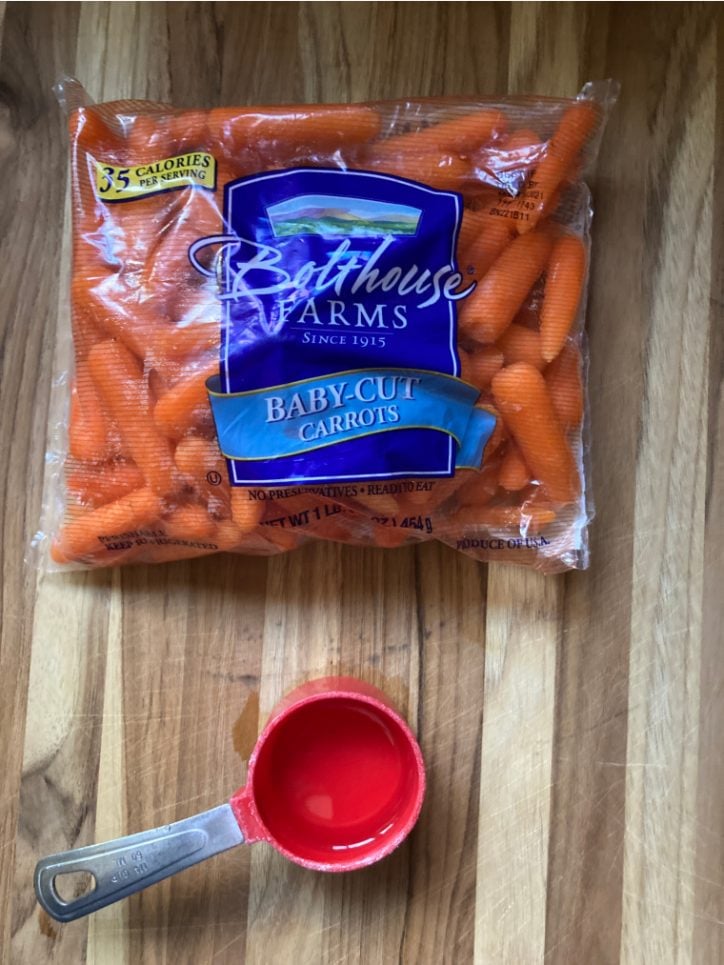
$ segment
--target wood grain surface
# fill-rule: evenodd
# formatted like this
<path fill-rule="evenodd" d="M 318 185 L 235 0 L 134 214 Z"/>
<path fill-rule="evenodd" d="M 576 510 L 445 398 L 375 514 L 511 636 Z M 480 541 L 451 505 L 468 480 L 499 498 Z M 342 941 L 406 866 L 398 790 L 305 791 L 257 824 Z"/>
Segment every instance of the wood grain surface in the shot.
<path fill-rule="evenodd" d="M 2 515 L 2 615 L 0 655 L 0 961 L 25 964 L 155 965 L 159 963 L 555 963 L 561 965 L 724 962 L 724 684 L 722 591 L 724 587 L 723 233 L 724 229 L 724 25 L 719 4 L 257 3 L 8 3 L 0 8 L 0 415 Z M 161 566 L 42 578 L 24 560 L 39 519 L 56 327 L 67 325 L 68 212 L 65 125 L 50 88 L 62 71 L 78 75 L 94 98 L 152 97 L 185 106 L 519 91 L 573 95 L 586 79 L 613 76 L 623 83 L 593 183 L 596 210 L 589 320 L 593 482 L 597 507 L 589 572 L 554 578 L 502 566 L 484 567 L 435 544 L 388 552 L 319 545 L 271 561 L 225 556 Z M 254 738 L 279 696 L 303 679 L 342 670 L 382 686 L 417 730 L 428 766 L 429 791 L 419 825 L 405 846 L 376 868 L 346 876 L 323 876 L 292 866 L 264 845 L 228 853 L 83 921 L 61 927 L 39 911 L 32 889 L 33 864 L 44 854 L 168 822 L 219 803 L 242 782 Z"/>

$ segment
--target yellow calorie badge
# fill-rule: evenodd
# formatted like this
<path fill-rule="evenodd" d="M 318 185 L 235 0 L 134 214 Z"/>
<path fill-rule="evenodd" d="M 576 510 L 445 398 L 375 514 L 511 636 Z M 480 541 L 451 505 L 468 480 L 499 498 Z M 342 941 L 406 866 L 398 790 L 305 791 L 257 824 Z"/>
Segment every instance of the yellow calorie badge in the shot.
<path fill-rule="evenodd" d="M 95 176 L 97 193 L 100 199 L 107 202 L 129 201 L 150 195 L 187 187 L 196 187 L 214 190 L 216 183 L 216 159 L 208 153 L 196 152 L 161 159 L 153 162 L 123 167 L 96 162 Z"/>

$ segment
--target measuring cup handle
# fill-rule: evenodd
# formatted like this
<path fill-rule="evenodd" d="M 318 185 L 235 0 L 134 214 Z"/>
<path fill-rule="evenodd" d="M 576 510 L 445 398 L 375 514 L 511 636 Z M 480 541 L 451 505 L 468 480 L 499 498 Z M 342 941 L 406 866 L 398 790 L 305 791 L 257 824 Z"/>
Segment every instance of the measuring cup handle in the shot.
<path fill-rule="evenodd" d="M 59 853 L 42 859 L 36 866 L 34 880 L 38 901 L 49 915 L 61 922 L 72 921 L 122 899 L 205 859 L 243 843 L 244 837 L 229 803 L 166 826 L 116 839 L 108 842 Z M 96 885 L 91 891 L 75 899 L 63 901 L 56 888 L 56 878 L 62 875 L 88 871 L 92 876 Z"/>

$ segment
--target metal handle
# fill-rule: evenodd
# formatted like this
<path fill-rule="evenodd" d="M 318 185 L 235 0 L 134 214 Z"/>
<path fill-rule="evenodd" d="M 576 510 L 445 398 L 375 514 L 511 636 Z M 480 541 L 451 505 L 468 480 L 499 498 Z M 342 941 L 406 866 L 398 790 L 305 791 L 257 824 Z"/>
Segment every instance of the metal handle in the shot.
<path fill-rule="evenodd" d="M 36 865 L 34 881 L 38 901 L 49 915 L 61 922 L 72 921 L 135 893 L 205 859 L 243 843 L 244 837 L 229 803 L 166 826 L 117 839 L 104 843 L 63 852 L 44 858 Z M 90 872 L 95 882 L 93 890 L 72 901 L 64 901 L 57 892 L 55 881 L 59 875 L 80 872 Z"/>

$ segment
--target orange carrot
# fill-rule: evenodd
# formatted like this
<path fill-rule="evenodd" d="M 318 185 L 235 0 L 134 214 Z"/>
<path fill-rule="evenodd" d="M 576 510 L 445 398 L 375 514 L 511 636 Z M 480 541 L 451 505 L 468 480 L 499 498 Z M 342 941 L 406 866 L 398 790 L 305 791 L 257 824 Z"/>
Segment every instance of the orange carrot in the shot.
<path fill-rule="evenodd" d="M 82 296 L 76 299 L 76 292 L 85 285 L 81 276 L 76 276 L 71 284 L 72 312 L 71 316 L 73 339 L 76 360 L 80 362 L 85 360 L 92 346 L 104 337 L 101 330 L 87 301 Z"/>
<path fill-rule="evenodd" d="M 502 530 L 512 530 L 517 533 L 537 533 L 553 522 L 556 517 L 555 509 L 551 505 L 541 503 L 518 506 L 492 505 L 461 507 L 451 521 L 456 527 L 469 526 Z"/>
<path fill-rule="evenodd" d="M 243 532 L 232 520 L 223 520 L 218 522 L 212 539 L 220 551 L 259 553 L 268 555 L 272 552 L 279 552 L 280 546 L 276 543 L 272 543 L 267 538 L 271 527 L 258 527 L 252 531 Z M 286 548 L 290 549 L 297 545 L 296 540 L 291 540 Z M 280 533 L 285 531 L 279 529 Z M 290 537 L 294 534 L 288 533 Z"/>
<path fill-rule="evenodd" d="M 139 364 L 127 349 L 118 342 L 105 341 L 99 343 L 90 351 L 88 362 L 90 372 L 101 396 L 118 425 L 124 442 L 151 489 L 162 495 L 169 493 L 175 488 L 175 472 L 170 444 L 160 434 L 154 424 L 150 412 L 150 402 L 148 388 Z"/>
<path fill-rule="evenodd" d="M 464 154 L 482 147 L 496 134 L 502 133 L 505 129 L 505 118 L 502 112 L 493 109 L 473 112 L 437 124 L 433 124 L 417 132 L 389 137 L 381 142 L 381 149 L 389 155 L 399 152 L 406 153 L 435 152 L 441 153 L 448 151 Z"/>
<path fill-rule="evenodd" d="M 470 296 L 463 302 L 459 319 L 463 333 L 480 342 L 488 343 L 497 341 L 511 322 L 546 265 L 553 241 L 549 232 L 537 231 L 517 238 L 502 253 Z"/>
<path fill-rule="evenodd" d="M 465 199 L 466 209 L 482 215 L 489 214 L 499 194 L 499 190 L 477 179 L 477 167 L 472 167 L 471 175 L 465 183 L 462 188 Z"/>
<path fill-rule="evenodd" d="M 174 386 L 156 403 L 153 416 L 157 427 L 168 437 L 179 438 L 196 425 L 211 425 L 211 412 L 206 387 L 207 380 L 218 372 L 218 362 L 214 362 L 205 369 L 180 381 Z"/>
<path fill-rule="evenodd" d="M 244 540 L 244 535 L 237 525 L 231 520 L 224 520 L 217 523 L 214 535 L 214 541 L 218 546 L 220 550 L 231 551 L 240 547 Z"/>
<path fill-rule="evenodd" d="M 462 185 L 469 176 L 470 170 L 468 162 L 458 156 L 435 153 L 398 152 L 390 153 L 380 149 L 365 160 L 362 166 L 371 168 L 377 171 L 421 182 L 439 190 L 460 190 Z"/>
<path fill-rule="evenodd" d="M 540 148 L 542 143 L 540 138 L 535 131 L 528 129 L 521 128 L 510 133 L 500 147 L 500 152 L 509 155 L 513 155 L 517 160 L 519 155 L 522 159 L 528 160 L 537 153 L 540 153 Z"/>
<path fill-rule="evenodd" d="M 487 212 L 483 210 L 474 210 L 470 208 L 464 208 L 460 224 L 458 240 L 458 252 L 462 253 L 466 251 L 479 233 L 481 232 L 488 222 Z"/>
<path fill-rule="evenodd" d="M 231 505 L 232 519 L 243 534 L 255 528 L 263 516 L 265 503 L 261 500 L 254 500 L 246 490 L 238 487 L 232 487 L 231 494 Z"/>
<path fill-rule="evenodd" d="M 119 152 L 123 149 L 123 140 L 99 115 L 97 111 L 91 107 L 77 109 L 69 116 L 69 131 L 72 141 L 77 140 L 77 144 L 82 150 L 87 151 L 99 160 L 120 160 Z"/>
<path fill-rule="evenodd" d="M 407 527 L 403 528 L 398 526 L 378 524 L 375 523 L 372 535 L 373 539 L 373 545 L 382 548 L 393 549 L 402 546 L 416 531 Z"/>
<path fill-rule="evenodd" d="M 277 141 L 283 144 L 305 144 L 314 150 L 325 150 L 362 144 L 376 137 L 380 129 L 380 115 L 373 108 L 358 104 L 340 105 L 309 105 L 290 107 L 277 107 L 246 111 L 235 109 L 213 109 L 207 119 L 210 133 L 222 132 L 223 139 L 242 149 L 249 146 L 263 149 L 265 140 Z"/>
<path fill-rule="evenodd" d="M 139 314 L 133 314 L 130 308 L 123 304 L 123 298 L 112 288 L 116 283 L 115 276 L 110 275 L 103 279 L 87 276 L 81 271 L 75 275 L 72 285 L 72 295 L 75 312 L 84 319 L 85 324 L 92 324 L 107 337 L 112 337 L 121 341 L 139 358 L 144 358 L 147 350 L 148 340 L 142 326 L 139 322 Z"/>
<path fill-rule="evenodd" d="M 546 364 L 541 351 L 541 337 L 537 331 L 516 323 L 512 323 L 497 342 L 497 348 L 503 353 L 505 365 L 521 361 L 527 362 L 539 370 L 543 369 Z"/>
<path fill-rule="evenodd" d="M 581 298 L 586 269 L 586 250 L 582 239 L 572 235 L 565 235 L 556 241 L 551 254 L 547 270 L 545 289 L 541 313 L 541 332 L 542 354 L 546 362 L 551 362 L 560 352 L 573 325 Z"/>
<path fill-rule="evenodd" d="M 581 356 L 574 344 L 569 343 L 546 369 L 544 375 L 555 411 L 563 427 L 579 426 L 583 416 L 583 392 L 581 376 Z"/>
<path fill-rule="evenodd" d="M 95 507 L 100 506 L 118 499 L 136 489 L 143 487 L 144 483 L 143 475 L 136 466 L 128 462 L 114 462 L 107 464 L 84 464 L 69 474 L 66 481 L 69 492 L 81 505 Z"/>
<path fill-rule="evenodd" d="M 193 150 L 208 151 L 207 137 L 208 133 L 208 112 L 200 110 L 186 111 L 167 117 L 166 131 L 169 142 L 169 147 L 173 154 L 186 153 Z"/>
<path fill-rule="evenodd" d="M 183 539 L 191 541 L 204 541 L 210 539 L 216 528 L 216 523 L 209 515 L 204 507 L 192 504 L 177 507 L 163 519 L 163 526 L 167 535 L 178 539 Z"/>
<path fill-rule="evenodd" d="M 148 373 L 148 380 L 149 394 L 152 406 L 170 390 L 169 379 L 175 376 L 176 381 L 180 376 L 179 368 L 178 364 L 172 368 L 170 365 L 164 365 L 164 375 L 156 368 L 152 368 Z"/>
<path fill-rule="evenodd" d="M 480 230 L 462 254 L 461 265 L 462 269 L 474 268 L 477 279 L 482 278 L 510 242 L 514 232 L 510 224 L 503 219 L 483 212 L 484 222 Z"/>
<path fill-rule="evenodd" d="M 111 428 L 106 410 L 90 374 L 87 363 L 79 360 L 72 390 L 70 419 L 68 428 L 69 452 L 76 459 L 90 461 L 101 461 L 108 456 L 111 446 Z"/>
<path fill-rule="evenodd" d="M 460 378 L 474 385 L 481 390 L 489 386 L 493 376 L 503 366 L 503 354 L 497 346 L 484 346 L 470 351 L 459 349 L 461 368 Z"/>
<path fill-rule="evenodd" d="M 177 467 L 181 470 L 195 490 L 206 500 L 209 512 L 215 516 L 228 517 L 230 513 L 231 488 L 229 483 L 227 467 L 216 440 L 211 441 L 197 436 L 186 436 L 177 444 L 174 457 Z"/>
<path fill-rule="evenodd" d="M 118 542 L 124 542 L 124 534 L 149 524 L 157 518 L 161 509 L 161 504 L 157 495 L 150 488 L 142 488 L 96 509 L 74 516 L 61 531 L 59 539 L 59 550 L 67 558 L 73 560 L 101 551 L 107 543 L 114 543 L 113 537 L 117 538 Z"/>
<path fill-rule="evenodd" d="M 497 405 L 535 479 L 539 480 L 546 493 L 553 501 L 565 503 L 575 499 L 579 491 L 579 481 L 575 462 L 557 417 L 543 375 L 525 361 L 504 368 L 492 380 L 492 391 Z"/>
<path fill-rule="evenodd" d="M 175 463 L 181 471 L 192 479 L 204 479 L 209 472 L 218 472 L 224 479 L 226 471 L 225 462 L 216 441 L 212 441 L 196 436 L 187 436 L 178 443 L 175 452 Z"/>
<path fill-rule="evenodd" d="M 530 472 L 520 451 L 514 444 L 510 444 L 501 464 L 500 470 L 499 481 L 502 488 L 510 492 L 516 492 L 522 490 L 530 481 Z"/>
<path fill-rule="evenodd" d="M 181 359 L 187 356 L 196 356 L 218 350 L 220 339 L 220 329 L 218 321 L 214 319 L 208 322 L 199 323 L 182 326 L 178 325 L 172 325 L 157 329 L 154 335 L 152 349 L 153 356 L 161 360 L 174 360 Z"/>
<path fill-rule="evenodd" d="M 169 116 L 156 113 L 138 115 L 133 122 L 128 140 L 128 149 L 129 163 L 136 165 L 172 156 L 175 152 L 175 146 L 169 143 L 168 128 Z"/>
<path fill-rule="evenodd" d="M 542 215 L 552 195 L 566 176 L 600 118 L 600 109 L 590 101 L 581 100 L 569 108 L 564 114 L 555 132 L 547 145 L 545 156 L 536 167 L 531 185 L 535 190 L 537 200 L 528 220 L 517 221 L 516 226 L 521 234 L 533 228 Z"/>
<path fill-rule="evenodd" d="M 458 492 L 458 503 L 463 506 L 482 506 L 491 501 L 498 491 L 501 462 L 499 458 L 494 458 L 484 464 L 483 468 L 479 471 L 475 471 L 465 482 Z"/>
<path fill-rule="evenodd" d="M 275 552 L 285 552 L 297 548 L 302 542 L 306 541 L 305 538 L 298 528 L 293 531 L 279 526 L 263 524 L 259 528 L 259 533 L 273 548 Z"/>
<path fill-rule="evenodd" d="M 400 513 L 400 505 L 397 498 L 393 495 L 389 494 L 374 494 L 360 493 L 355 497 L 355 501 L 364 507 L 363 512 L 372 516 L 379 517 L 394 517 Z"/>

